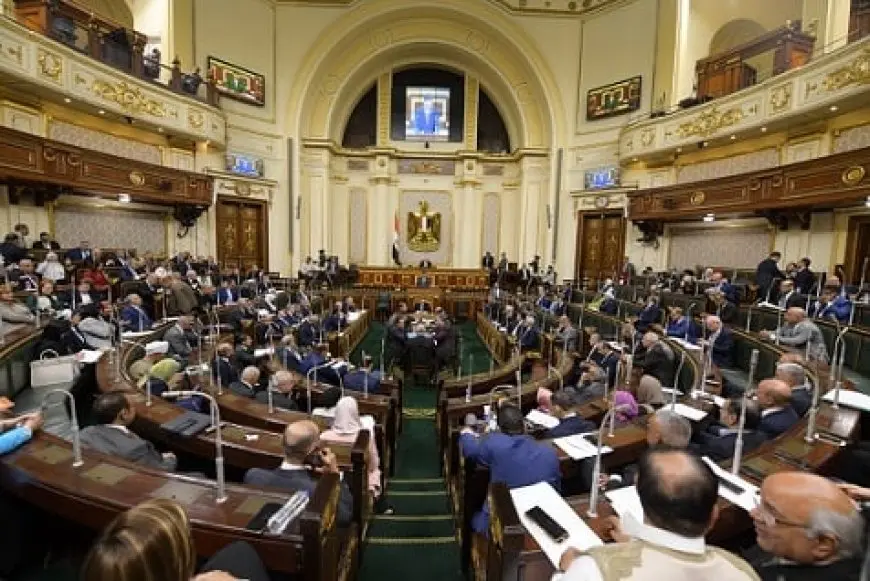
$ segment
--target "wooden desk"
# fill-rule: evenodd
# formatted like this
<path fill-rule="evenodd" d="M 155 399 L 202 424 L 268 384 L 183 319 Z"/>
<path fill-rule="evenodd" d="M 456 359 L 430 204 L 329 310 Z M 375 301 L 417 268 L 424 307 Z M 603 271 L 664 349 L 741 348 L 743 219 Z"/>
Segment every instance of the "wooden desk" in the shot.
<path fill-rule="evenodd" d="M 429 269 L 413 268 L 371 267 L 360 267 L 357 286 L 388 289 L 416 287 L 417 279 L 424 274 L 429 278 L 433 287 L 452 290 L 489 290 L 489 271 L 481 269 L 465 269 L 433 268 Z"/>
<path fill-rule="evenodd" d="M 347 360 L 368 332 L 370 327 L 372 316 L 372 310 L 362 310 L 357 319 L 340 332 L 332 332 L 327 335 L 329 347 L 329 351 L 333 357 L 340 358 Z"/>
<path fill-rule="evenodd" d="M 144 501 L 156 498 L 170 498 L 181 504 L 190 516 L 193 536 L 199 557 L 207 558 L 231 542 L 242 540 L 251 543 L 270 570 L 298 574 L 310 581 L 350 579 L 356 565 L 357 542 L 355 530 L 349 537 L 337 529 L 335 520 L 338 498 L 338 476 L 330 475 L 320 480 L 295 532 L 274 536 L 245 528 L 253 516 L 267 503 L 284 503 L 291 495 L 232 485 L 227 486 L 228 499 L 222 504 L 215 503 L 215 486 L 213 482 L 151 470 L 91 451 L 83 455 L 84 465 L 73 468 L 71 444 L 45 433 L 38 433 L 31 442 L 14 452 L 0 458 L 0 488 L 22 500 L 96 531 L 101 530 L 121 513 Z"/>

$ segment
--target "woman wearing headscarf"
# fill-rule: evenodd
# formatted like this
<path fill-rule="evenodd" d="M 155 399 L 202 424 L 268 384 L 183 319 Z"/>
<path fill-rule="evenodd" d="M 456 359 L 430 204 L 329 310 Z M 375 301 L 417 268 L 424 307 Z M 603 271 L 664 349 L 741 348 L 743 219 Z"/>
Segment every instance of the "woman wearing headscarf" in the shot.
<path fill-rule="evenodd" d="M 368 489 L 377 503 L 382 493 L 380 460 L 375 441 L 375 436 L 373 428 L 374 422 L 370 416 L 360 418 L 356 397 L 344 396 L 338 402 L 335 407 L 334 417 L 331 428 L 321 433 L 320 437 L 321 441 L 327 443 L 331 442 L 338 443 L 353 444 L 356 440 L 360 431 L 366 428 L 370 433 L 369 446 Z"/>
<path fill-rule="evenodd" d="M 616 409 L 616 423 L 620 425 L 626 424 L 634 420 L 639 414 L 639 408 L 637 402 L 630 392 L 621 390 L 617 390 L 614 394 L 614 405 Z"/>

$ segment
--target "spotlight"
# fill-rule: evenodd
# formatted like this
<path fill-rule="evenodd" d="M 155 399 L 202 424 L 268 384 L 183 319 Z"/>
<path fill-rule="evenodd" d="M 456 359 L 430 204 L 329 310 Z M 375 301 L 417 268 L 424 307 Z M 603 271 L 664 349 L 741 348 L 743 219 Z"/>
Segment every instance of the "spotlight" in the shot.
<path fill-rule="evenodd" d="M 703 217 L 703 221 L 707 223 L 711 223 L 715 221 L 715 215 L 712 213 L 708 213 Z"/>

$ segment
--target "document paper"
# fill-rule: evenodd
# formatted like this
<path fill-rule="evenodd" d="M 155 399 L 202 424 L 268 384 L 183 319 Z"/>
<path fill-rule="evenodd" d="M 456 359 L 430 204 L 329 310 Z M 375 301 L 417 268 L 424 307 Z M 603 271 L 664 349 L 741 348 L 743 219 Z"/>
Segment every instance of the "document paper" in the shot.
<path fill-rule="evenodd" d="M 553 439 L 554 443 L 574 460 L 579 460 L 596 457 L 597 452 L 597 446 L 584 438 L 581 434 L 561 438 Z M 614 451 L 608 446 L 604 445 L 602 448 L 602 455 Z"/>
<path fill-rule="evenodd" d="M 725 470 L 707 457 L 703 457 L 703 461 L 709 465 L 718 478 L 727 480 L 743 489 L 744 493 L 738 494 L 719 484 L 718 494 L 722 497 L 750 513 L 757 505 L 757 501 L 759 494 L 759 488 L 745 480 L 737 476 L 732 475 L 729 471 Z"/>

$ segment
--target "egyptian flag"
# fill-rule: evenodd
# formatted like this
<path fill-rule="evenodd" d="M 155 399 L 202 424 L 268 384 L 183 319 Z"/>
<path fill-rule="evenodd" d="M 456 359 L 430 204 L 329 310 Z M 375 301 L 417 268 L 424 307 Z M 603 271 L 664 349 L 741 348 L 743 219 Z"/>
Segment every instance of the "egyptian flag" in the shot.
<path fill-rule="evenodd" d="M 394 228 L 392 248 L 392 258 L 394 262 L 398 266 L 403 266 L 400 259 L 399 242 L 400 237 L 399 232 L 400 227 L 398 214 L 397 210 L 394 214 Z"/>

